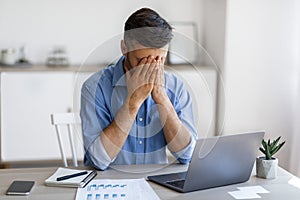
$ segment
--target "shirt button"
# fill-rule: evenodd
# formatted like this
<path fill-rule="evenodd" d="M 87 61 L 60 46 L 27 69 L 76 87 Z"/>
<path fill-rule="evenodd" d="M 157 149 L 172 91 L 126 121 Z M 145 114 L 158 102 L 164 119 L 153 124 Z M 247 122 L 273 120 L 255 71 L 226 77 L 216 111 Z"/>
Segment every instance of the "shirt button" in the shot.
<path fill-rule="evenodd" d="M 139 121 L 142 122 L 143 120 L 143 118 L 139 118 Z"/>
<path fill-rule="evenodd" d="M 140 144 L 144 143 L 140 140 L 139 143 Z"/>

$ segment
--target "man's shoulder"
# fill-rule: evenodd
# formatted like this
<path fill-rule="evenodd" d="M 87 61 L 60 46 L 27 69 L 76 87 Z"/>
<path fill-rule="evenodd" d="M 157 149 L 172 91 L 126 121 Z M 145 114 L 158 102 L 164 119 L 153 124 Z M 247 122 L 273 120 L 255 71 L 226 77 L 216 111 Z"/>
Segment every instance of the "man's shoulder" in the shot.
<path fill-rule="evenodd" d="M 85 86 L 89 86 L 89 87 L 93 86 L 97 86 L 99 83 L 101 86 L 101 83 L 106 82 L 111 82 L 113 78 L 114 68 L 115 70 L 115 65 L 110 65 L 106 67 L 91 75 L 84 83 Z"/>
<path fill-rule="evenodd" d="M 181 77 L 177 77 L 179 76 L 171 72 L 165 71 L 164 75 L 165 74 L 166 85 L 170 87 L 181 87 L 183 84 L 183 79 L 182 81 Z"/>

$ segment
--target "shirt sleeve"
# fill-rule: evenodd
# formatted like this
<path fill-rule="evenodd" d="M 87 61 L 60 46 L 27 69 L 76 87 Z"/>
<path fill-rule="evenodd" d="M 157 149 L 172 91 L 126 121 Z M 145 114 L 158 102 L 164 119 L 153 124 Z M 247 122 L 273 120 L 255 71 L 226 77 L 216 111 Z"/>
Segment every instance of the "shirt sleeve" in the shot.
<path fill-rule="evenodd" d="M 98 168 L 102 170 L 105 170 L 114 160 L 115 159 L 111 160 L 107 153 L 99 137 L 98 139 L 96 139 L 94 143 L 93 142 L 89 149 L 90 161 L 92 161 L 93 165 L 95 165 L 97 169 Z"/>
<path fill-rule="evenodd" d="M 183 149 L 177 152 L 172 152 L 172 154 L 176 157 L 179 162 L 179 163 L 184 164 L 186 164 L 190 162 L 193 151 L 196 143 L 196 139 L 192 136 L 189 144 Z"/>
<path fill-rule="evenodd" d="M 111 123 L 111 118 L 105 106 L 104 99 L 101 95 L 102 93 L 98 87 L 99 78 L 97 78 L 102 76 L 95 75 L 86 81 L 83 85 L 81 91 L 81 106 L 80 113 L 82 124 L 82 131 L 84 143 L 85 155 L 85 165 L 91 166 L 101 170 L 105 170 L 113 160 L 111 160 L 106 151 L 100 139 L 100 135 L 105 128 Z M 96 104 L 96 100 L 101 102 Z M 97 97 L 95 96 L 97 91 Z"/>

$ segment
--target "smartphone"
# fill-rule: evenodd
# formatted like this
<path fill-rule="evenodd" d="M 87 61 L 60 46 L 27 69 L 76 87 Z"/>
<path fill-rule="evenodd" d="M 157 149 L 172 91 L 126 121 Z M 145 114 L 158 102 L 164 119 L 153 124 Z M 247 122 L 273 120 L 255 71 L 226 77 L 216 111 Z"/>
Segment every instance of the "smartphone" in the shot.
<path fill-rule="evenodd" d="M 34 181 L 13 181 L 9 187 L 6 193 L 8 195 L 29 195 L 30 192 L 34 184 Z"/>

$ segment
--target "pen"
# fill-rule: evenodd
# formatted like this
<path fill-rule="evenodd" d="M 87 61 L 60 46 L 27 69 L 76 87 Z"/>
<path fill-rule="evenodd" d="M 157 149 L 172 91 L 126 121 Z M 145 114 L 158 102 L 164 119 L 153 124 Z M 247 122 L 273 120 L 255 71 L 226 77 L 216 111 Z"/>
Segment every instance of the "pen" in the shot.
<path fill-rule="evenodd" d="M 88 173 L 87 171 L 83 171 L 85 172 L 81 172 L 73 174 L 62 176 L 57 178 L 57 179 L 55 180 L 60 181 L 68 179 L 79 176 L 84 175 Z"/>

